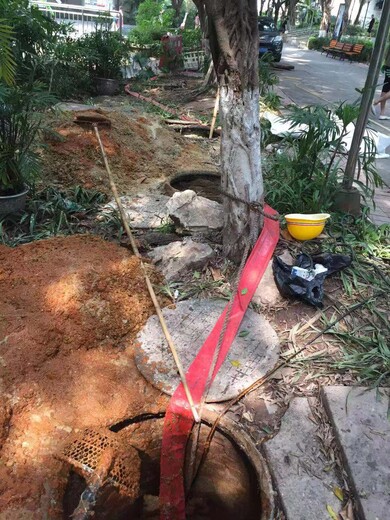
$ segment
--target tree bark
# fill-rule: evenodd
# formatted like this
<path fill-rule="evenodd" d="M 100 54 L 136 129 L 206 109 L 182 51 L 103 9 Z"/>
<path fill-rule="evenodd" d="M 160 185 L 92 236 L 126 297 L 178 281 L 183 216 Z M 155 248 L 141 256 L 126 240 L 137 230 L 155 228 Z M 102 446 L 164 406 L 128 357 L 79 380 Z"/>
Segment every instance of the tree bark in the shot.
<path fill-rule="evenodd" d="M 349 11 L 351 3 L 351 0 L 345 0 L 345 10 L 343 16 L 342 34 L 345 34 L 345 32 L 349 24 Z"/>
<path fill-rule="evenodd" d="M 222 189 L 239 198 L 245 199 L 249 202 L 262 200 L 263 190 L 260 155 L 259 91 L 258 78 L 258 47 L 259 43 L 256 0 L 204 0 L 209 24 L 210 47 L 220 88 L 220 111 L 222 123 L 221 151 Z M 224 215 L 223 246 L 225 256 L 236 262 L 241 260 L 247 241 L 257 239 L 261 225 L 260 216 L 249 211 L 248 207 L 224 197 Z"/>
<path fill-rule="evenodd" d="M 297 0 L 290 0 L 288 6 L 288 17 L 289 23 L 291 28 L 295 27 L 296 21 L 296 10 Z"/>
<path fill-rule="evenodd" d="M 321 3 L 322 13 L 322 17 L 320 25 L 320 32 L 319 36 L 326 36 L 327 30 L 328 27 L 331 19 L 331 14 L 332 0 L 322 0 Z"/>

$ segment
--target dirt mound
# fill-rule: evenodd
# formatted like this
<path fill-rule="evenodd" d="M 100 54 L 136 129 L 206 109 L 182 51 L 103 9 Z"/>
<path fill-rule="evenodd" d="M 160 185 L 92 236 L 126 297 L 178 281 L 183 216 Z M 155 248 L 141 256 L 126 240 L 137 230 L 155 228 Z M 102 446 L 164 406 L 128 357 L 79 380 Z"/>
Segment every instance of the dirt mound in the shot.
<path fill-rule="evenodd" d="M 62 498 L 66 484 L 67 471 L 63 463 L 56 458 L 72 433 L 86 427 L 106 426 L 133 415 L 162 410 L 167 399 L 145 382 L 136 369 L 133 360 L 133 339 L 153 310 L 137 259 L 120 247 L 91 236 L 81 235 L 36 242 L 13 249 L 0 246 L 0 390 L 2 397 L 0 412 L 0 505 L 0 519 L 62 519 Z"/>
<path fill-rule="evenodd" d="M 99 130 L 120 193 L 131 193 L 135 186 L 139 191 L 141 182 L 144 187 L 184 170 L 210 170 L 210 153 L 208 141 L 191 141 L 165 127 L 152 117 L 146 118 L 138 112 L 120 112 L 116 110 L 106 111 L 98 111 L 111 120 L 112 125 L 111 129 L 103 128 Z M 86 188 L 92 188 L 108 193 L 110 189 L 100 150 L 93 129 L 81 127 L 74 123 L 70 114 L 66 121 L 59 125 L 52 125 L 62 139 L 48 138 L 46 146 L 42 151 L 45 179 L 66 187 L 80 185 Z M 93 111 L 89 111 L 84 114 L 91 115 Z M 81 111 L 77 116 L 84 115 Z"/>

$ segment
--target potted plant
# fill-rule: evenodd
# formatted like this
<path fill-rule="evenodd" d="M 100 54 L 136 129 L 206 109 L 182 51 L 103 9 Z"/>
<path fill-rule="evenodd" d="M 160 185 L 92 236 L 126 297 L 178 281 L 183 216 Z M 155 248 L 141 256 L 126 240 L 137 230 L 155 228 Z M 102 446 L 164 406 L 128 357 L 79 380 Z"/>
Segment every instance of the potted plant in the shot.
<path fill-rule="evenodd" d="M 33 87 L 24 87 L 10 86 L 0 83 L 0 214 L 5 214 L 15 212 L 24 208 L 28 190 L 33 183 L 39 172 L 39 162 L 38 157 L 34 150 L 35 140 L 38 133 L 42 126 L 42 110 L 53 103 L 54 98 L 42 91 L 41 86 L 35 83 Z"/>
<path fill-rule="evenodd" d="M 121 70 L 129 53 L 129 42 L 116 32 L 112 32 L 107 29 L 97 29 L 95 32 L 84 37 L 83 42 L 89 69 L 91 76 L 95 82 L 96 90 L 99 95 L 113 95 L 118 89 L 119 85 L 119 81 L 122 77 Z"/>

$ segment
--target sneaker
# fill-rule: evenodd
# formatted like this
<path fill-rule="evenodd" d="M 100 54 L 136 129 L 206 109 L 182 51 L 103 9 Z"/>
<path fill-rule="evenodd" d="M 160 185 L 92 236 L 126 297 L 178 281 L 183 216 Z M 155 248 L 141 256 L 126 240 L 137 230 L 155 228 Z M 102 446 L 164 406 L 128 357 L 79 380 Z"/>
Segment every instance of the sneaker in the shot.
<path fill-rule="evenodd" d="M 381 115 L 380 117 L 379 115 L 379 120 L 390 120 L 390 116 Z"/>

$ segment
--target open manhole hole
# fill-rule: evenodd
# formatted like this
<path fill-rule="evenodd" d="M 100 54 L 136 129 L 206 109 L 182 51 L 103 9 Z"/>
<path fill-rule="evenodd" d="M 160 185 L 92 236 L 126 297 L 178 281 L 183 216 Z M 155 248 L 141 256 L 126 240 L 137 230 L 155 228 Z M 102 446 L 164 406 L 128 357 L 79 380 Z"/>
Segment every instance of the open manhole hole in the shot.
<path fill-rule="evenodd" d="M 221 178 L 219 174 L 210 172 L 193 171 L 195 172 L 183 172 L 178 174 L 170 181 L 170 185 L 176 190 L 180 191 L 191 190 L 201 196 L 222 203 L 222 198 L 220 192 L 220 186 Z"/>
<path fill-rule="evenodd" d="M 213 439 L 209 453 L 190 494 L 186 501 L 186 518 L 193 520 L 271 520 L 273 516 L 273 496 L 270 476 L 264 459 L 254 446 L 247 434 L 234 423 L 224 417 Z M 138 452 L 140 464 L 131 465 L 133 474 L 126 476 L 137 483 L 139 489 L 138 496 L 132 499 L 118 493 L 118 488 L 108 482 L 101 487 L 97 496 L 93 517 L 97 520 L 154 519 L 158 520 L 160 512 L 158 499 L 161 443 L 164 419 L 162 413 L 154 416 L 150 414 L 127 420 L 112 428 L 122 447 L 127 445 L 128 451 Z M 69 475 L 63 501 L 63 519 L 71 520 L 74 511 L 86 486 L 86 482 L 79 472 L 72 466 Z M 200 434 L 200 447 L 204 441 L 215 418 L 215 414 L 205 412 Z"/>

